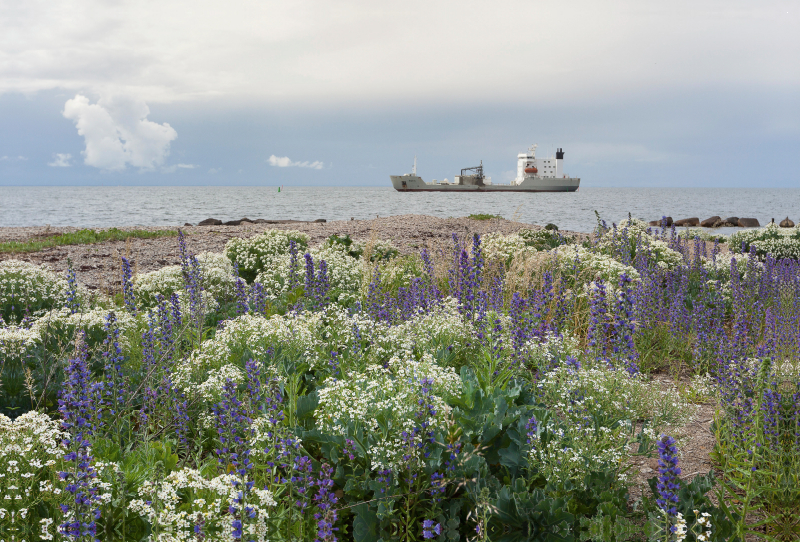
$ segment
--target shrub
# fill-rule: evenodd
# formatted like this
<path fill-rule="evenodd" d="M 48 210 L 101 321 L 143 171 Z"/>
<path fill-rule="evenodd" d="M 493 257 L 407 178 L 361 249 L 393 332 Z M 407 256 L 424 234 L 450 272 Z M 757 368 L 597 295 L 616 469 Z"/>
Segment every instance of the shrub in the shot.
<path fill-rule="evenodd" d="M 26 316 L 32 316 L 40 312 L 63 306 L 67 303 L 69 295 L 69 284 L 66 278 L 37 265 L 17 260 L 5 260 L 0 263 L 0 316 L 6 323 L 19 322 Z M 89 296 L 83 287 L 78 286 L 77 291 L 80 303 L 85 303 Z"/>
<path fill-rule="evenodd" d="M 134 292 L 138 303 L 145 308 L 155 306 L 159 295 L 168 300 L 175 293 L 181 294 L 186 286 L 181 266 L 175 265 L 164 267 L 158 270 L 135 276 L 134 281 Z M 229 259 L 218 253 L 204 252 L 197 255 L 202 277 L 202 289 L 217 301 L 229 299 L 233 296 L 235 284 L 234 269 Z"/>
<path fill-rule="evenodd" d="M 303 254 L 308 246 L 309 235 L 295 230 L 268 230 L 251 238 L 233 238 L 226 243 L 225 254 L 233 264 L 238 265 L 240 276 L 249 282 L 255 280 L 258 274 L 267 270 L 274 265 L 276 259 L 289 253 L 290 241 L 294 241 L 297 245 L 299 254 Z"/>
<path fill-rule="evenodd" d="M 731 251 L 736 253 L 749 252 L 753 247 L 760 259 L 764 259 L 768 254 L 777 259 L 787 259 L 800 260 L 800 228 L 780 228 L 772 223 L 763 228 L 739 231 L 731 235 L 728 242 Z"/>

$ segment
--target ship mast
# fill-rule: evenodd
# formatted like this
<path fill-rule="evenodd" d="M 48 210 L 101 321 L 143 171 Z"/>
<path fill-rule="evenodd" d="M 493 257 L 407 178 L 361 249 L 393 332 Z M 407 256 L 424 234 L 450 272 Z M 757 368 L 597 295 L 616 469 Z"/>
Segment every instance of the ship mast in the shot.
<path fill-rule="evenodd" d="M 412 175 L 416 176 L 417 172 L 417 157 L 415 154 L 414 162 L 412 170 Z"/>

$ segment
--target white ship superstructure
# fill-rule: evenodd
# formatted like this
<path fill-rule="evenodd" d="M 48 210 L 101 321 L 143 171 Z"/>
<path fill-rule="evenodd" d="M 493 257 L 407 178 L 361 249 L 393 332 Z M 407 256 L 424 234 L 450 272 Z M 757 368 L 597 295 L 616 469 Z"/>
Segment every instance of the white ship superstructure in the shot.
<path fill-rule="evenodd" d="M 555 155 L 548 158 L 536 158 L 536 151 L 537 145 L 533 144 L 527 152 L 518 154 L 517 161 L 517 175 L 513 183 L 519 185 L 528 177 L 551 178 L 565 178 L 567 177 L 563 170 L 563 163 L 564 151 L 559 147 Z"/>
<path fill-rule="evenodd" d="M 559 147 L 554 156 L 547 158 L 536 158 L 536 145 L 532 145 L 527 152 L 518 154 L 517 161 L 517 177 L 508 184 L 493 183 L 489 177 L 484 176 L 482 162 L 479 166 L 461 169 L 461 175 L 455 176 L 453 182 L 441 181 L 425 182 L 416 173 L 416 156 L 412 173 L 399 176 L 390 176 L 395 190 L 412 192 L 421 191 L 492 192 L 504 191 L 515 192 L 577 191 L 581 178 L 570 178 L 563 170 L 564 151 Z"/>

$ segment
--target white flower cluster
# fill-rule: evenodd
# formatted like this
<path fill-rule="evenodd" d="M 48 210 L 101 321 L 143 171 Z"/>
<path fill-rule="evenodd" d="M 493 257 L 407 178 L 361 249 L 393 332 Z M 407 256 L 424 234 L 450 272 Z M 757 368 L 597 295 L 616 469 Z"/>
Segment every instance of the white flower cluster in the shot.
<path fill-rule="evenodd" d="M 688 240 L 698 239 L 704 241 L 712 242 L 716 241 L 720 243 L 728 243 L 728 236 L 716 233 L 711 233 L 701 228 L 682 228 L 677 233 L 678 237 Z"/>
<path fill-rule="evenodd" d="M 694 403 L 703 403 L 707 402 L 715 396 L 716 390 L 714 380 L 709 373 L 693 375 L 688 385 L 682 392 L 687 401 Z"/>
<path fill-rule="evenodd" d="M 184 280 L 181 265 L 165 266 L 158 270 L 143 274 L 134 276 L 134 292 L 139 302 L 146 306 L 154 306 L 158 295 L 162 295 L 165 299 L 169 300 L 173 293 L 178 293 L 180 297 L 185 297 Z M 204 252 L 196 255 L 202 276 L 202 287 L 213 299 L 218 300 L 233 297 L 235 283 L 234 270 L 230 260 L 221 253 Z"/>
<path fill-rule="evenodd" d="M 450 409 L 445 399 L 460 392 L 460 379 L 451 368 L 442 368 L 436 365 L 431 355 L 427 354 L 418 361 L 408 352 L 390 360 L 388 370 L 379 365 L 370 365 L 364 373 L 349 374 L 343 379 L 329 378 L 319 392 L 319 405 L 314 414 L 320 429 L 339 435 L 348 435 L 350 424 L 357 430 L 362 429 L 369 440 L 367 452 L 374 470 L 389 468 L 397 471 L 420 459 L 419 445 L 426 436 L 419 430 L 420 418 L 418 412 L 425 410 L 422 386 L 423 379 L 430 379 L 428 400 L 435 414 L 428 420 L 432 431 L 445 430 Z"/>
<path fill-rule="evenodd" d="M 315 277 L 319 276 L 319 263 L 324 260 L 327 266 L 328 281 L 332 300 L 343 305 L 348 305 L 357 300 L 362 285 L 362 264 L 359 260 L 334 247 L 323 247 L 312 248 L 308 252 L 313 259 Z M 269 299 L 277 299 L 288 292 L 291 266 L 291 255 L 285 254 L 276 257 L 271 261 L 271 265 L 258 274 L 255 281 L 262 284 Z M 304 254 L 300 253 L 298 257 L 298 267 L 295 271 L 300 285 L 304 285 L 305 277 L 305 263 Z"/>
<path fill-rule="evenodd" d="M 786 258 L 795 259 L 800 259 L 800 227 L 790 228 L 780 228 L 777 224 L 771 223 L 764 228 L 743 230 L 732 234 L 729 238 L 728 245 L 733 252 L 741 252 L 742 244 L 754 246 L 760 255 L 767 253 L 778 259 Z"/>
<path fill-rule="evenodd" d="M 5 260 L 0 262 L 0 315 L 9 313 L 13 305 L 19 312 L 27 307 L 33 312 L 66 304 L 68 292 L 68 283 L 65 277 L 31 263 L 17 260 Z M 77 290 L 79 300 L 88 300 L 88 294 L 82 286 L 78 285 Z"/>
<path fill-rule="evenodd" d="M 52 310 L 35 321 L 29 330 L 42 340 L 54 333 L 66 333 L 68 338 L 74 337 L 77 331 L 82 330 L 89 337 L 100 340 L 106 336 L 105 325 L 109 310 L 101 307 L 96 307 L 85 311 L 73 313 L 65 308 Z M 124 348 L 128 346 L 127 333 L 137 328 L 138 324 L 137 319 L 125 310 L 115 310 L 116 326 L 120 332 L 120 346 Z"/>
<path fill-rule="evenodd" d="M 589 282 L 601 277 L 605 282 L 614 285 L 618 284 L 620 278 L 624 273 L 632 280 L 639 280 L 640 276 L 637 270 L 631 266 L 623 264 L 610 256 L 587 249 L 579 245 L 564 247 L 555 250 L 557 255 L 559 267 L 561 274 L 571 276 L 575 271 L 579 276 L 584 275 L 584 281 Z"/>
<path fill-rule="evenodd" d="M 618 480 L 625 480 L 623 465 L 626 457 L 626 447 L 628 443 L 629 424 L 621 424 L 613 428 L 602 426 L 596 428 L 590 424 L 571 424 L 564 426 L 558 426 L 552 422 L 544 428 L 552 435 L 548 440 L 539 438 L 540 433 L 532 439 L 532 447 L 528 457 L 529 464 L 537 468 L 548 481 L 561 482 L 572 481 L 583 488 L 585 474 L 592 472 L 616 467 Z"/>
<path fill-rule="evenodd" d="M 20 327 L 12 326 L 0 327 L 0 367 L 2 367 L 4 360 L 20 360 L 27 356 L 30 351 L 40 343 L 40 336 L 37 331 Z"/>
<path fill-rule="evenodd" d="M 560 335 L 549 333 L 542 339 L 537 338 L 533 338 L 526 341 L 522 348 L 522 360 L 523 366 L 532 369 L 538 368 L 541 371 L 547 371 L 555 364 L 561 365 L 567 357 L 573 357 L 579 359 L 581 355 L 581 351 L 577 338 L 566 332 Z"/>
<path fill-rule="evenodd" d="M 222 374 L 218 371 L 236 364 L 247 351 L 256 359 L 267 359 L 269 349 L 281 348 L 293 355 L 315 359 L 314 350 L 321 325 L 321 314 L 304 312 L 299 314 L 274 315 L 268 319 L 258 315 L 243 315 L 227 322 L 226 326 L 212 338 L 205 341 L 184 360 L 179 363 L 175 370 L 174 383 L 190 394 L 197 392 L 208 398 L 217 396 L 227 377 L 233 378 L 237 374 L 228 368 Z"/>
<path fill-rule="evenodd" d="M 47 502 L 54 508 L 59 501 L 63 485 L 59 478 L 58 473 L 63 453 L 60 443 L 64 436 L 59 427 L 59 422 L 49 418 L 46 414 L 30 411 L 12 421 L 0 413 L 0 529 L 5 521 L 15 522 L 14 514 L 20 514 L 23 518 L 40 503 Z"/>
<path fill-rule="evenodd" d="M 486 233 L 481 236 L 481 247 L 483 256 L 487 260 L 500 260 L 505 262 L 513 258 L 524 258 L 537 252 L 536 248 L 531 247 L 526 244 L 526 239 L 516 233 L 507 235 L 499 233 Z"/>
<path fill-rule="evenodd" d="M 625 370 L 610 368 L 600 365 L 595 367 L 584 367 L 576 371 L 573 367 L 565 366 L 558 367 L 546 374 L 538 384 L 545 402 L 574 422 L 580 423 L 593 413 L 600 413 L 611 418 L 633 420 L 650 419 L 653 430 L 658 431 L 662 428 L 681 423 L 689 419 L 694 410 L 679 395 L 675 389 L 658 389 L 641 374 L 630 376 Z"/>
<path fill-rule="evenodd" d="M 301 259 L 309 240 L 309 235 L 295 230 L 268 230 L 260 234 L 249 238 L 233 238 L 226 243 L 225 254 L 232 262 L 238 263 L 240 273 L 255 275 L 272 267 L 276 258 L 289 253 L 290 241 L 294 240 L 298 245 L 298 251 Z"/>
<path fill-rule="evenodd" d="M 238 539 L 232 526 L 233 518 L 228 511 L 240 494 L 234 484 L 235 478 L 231 475 L 221 475 L 208 480 L 196 469 L 185 468 L 168 474 L 163 480 L 145 482 L 138 489 L 139 498 L 130 502 L 129 509 L 141 516 L 150 524 L 154 540 L 161 542 L 185 542 L 196 539 L 195 526 L 199 526 L 202 533 L 206 536 L 213 534 L 213 539 L 228 542 L 233 542 Z M 253 487 L 250 491 L 250 499 L 245 503 L 235 505 L 240 508 L 244 505 L 252 508 L 253 516 L 243 522 L 243 539 L 264 542 L 268 540 L 269 528 L 269 509 L 277 505 L 270 491 Z"/>
<path fill-rule="evenodd" d="M 784 237 L 779 239 L 771 239 L 752 241 L 751 246 L 756 248 L 759 253 L 764 253 L 769 254 L 776 259 L 787 259 L 800 260 L 800 239 L 795 237 Z"/>

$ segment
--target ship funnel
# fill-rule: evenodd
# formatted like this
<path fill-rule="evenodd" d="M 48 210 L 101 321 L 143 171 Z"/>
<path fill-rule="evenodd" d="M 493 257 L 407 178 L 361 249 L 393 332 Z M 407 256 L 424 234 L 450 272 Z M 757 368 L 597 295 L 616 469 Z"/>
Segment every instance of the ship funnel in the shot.
<path fill-rule="evenodd" d="M 559 147 L 556 153 L 556 159 L 563 159 L 564 157 L 564 153 L 562 149 L 560 148 Z"/>

